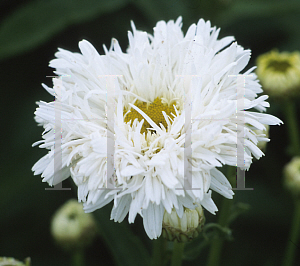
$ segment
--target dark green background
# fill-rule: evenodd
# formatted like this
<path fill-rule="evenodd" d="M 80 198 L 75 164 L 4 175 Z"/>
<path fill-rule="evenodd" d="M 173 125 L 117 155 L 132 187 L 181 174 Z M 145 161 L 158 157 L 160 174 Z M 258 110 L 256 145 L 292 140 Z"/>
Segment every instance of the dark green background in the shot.
<path fill-rule="evenodd" d="M 46 77 L 54 74 L 48 65 L 58 47 L 79 53 L 78 42 L 83 39 L 90 41 L 102 55 L 102 43 L 109 47 L 113 36 L 117 38 L 124 52 L 128 44 L 127 33 L 130 29 L 130 20 L 134 21 L 137 28 L 152 33 L 153 28 L 158 20 L 176 20 L 179 15 L 183 15 L 183 31 L 201 18 L 208 19 L 221 30 L 220 36 L 234 35 L 240 45 L 252 50 L 252 58 L 247 68 L 253 66 L 258 55 L 274 48 L 284 51 L 293 51 L 299 49 L 300 41 L 300 1 L 237 1 L 231 0 L 215 1 L 177 0 L 131 1 L 125 0 L 103 1 L 90 0 L 86 1 L 71 0 L 61 1 L 7 1 L 0 1 L 0 38 L 1 138 L 0 223 L 0 256 L 11 256 L 21 260 L 28 256 L 32 257 L 32 265 L 68 265 L 70 258 L 53 243 L 49 229 L 51 217 L 57 208 L 69 198 L 76 198 L 76 192 L 70 180 L 64 182 L 63 187 L 72 187 L 72 191 L 44 191 L 49 186 L 41 181 L 40 176 L 34 176 L 30 169 L 36 161 L 45 154 L 45 150 L 31 147 L 32 143 L 41 139 L 42 128 L 38 127 L 32 116 L 36 107 L 35 101 L 53 101 L 52 97 L 42 88 L 41 83 L 52 86 L 51 79 Z M 290 159 L 287 147 L 289 143 L 285 125 L 271 127 L 270 135 L 271 141 L 267 146 L 266 156 L 252 165 L 250 171 L 246 173 L 246 185 L 255 191 L 237 191 L 234 199 L 251 205 L 251 209 L 236 220 L 232 225 L 234 242 L 225 242 L 221 265 L 280 265 L 288 238 L 293 208 L 292 197 L 282 188 L 282 168 Z M 116 250 L 99 236 L 87 253 L 87 265 L 113 265 Z M 138 234 L 150 254 L 152 242 L 147 237 L 143 229 L 141 219 L 137 218 L 136 224 L 128 226 L 136 236 Z M 282 103 L 270 100 L 271 107 L 268 111 L 283 120 Z M 197 260 L 184 262 L 184 265 L 205 265 L 208 249 L 204 249 Z M 126 219 L 118 233 L 120 243 L 126 243 L 128 227 Z M 117 225 L 109 221 L 109 207 L 98 213 L 111 226 Z M 124 247 L 124 253 L 139 265 L 137 252 L 129 251 Z M 205 211 L 207 221 L 216 221 L 216 217 Z M 213 197 L 219 207 L 221 197 L 214 193 Z M 119 260 L 119 265 L 127 265 L 125 260 Z"/>

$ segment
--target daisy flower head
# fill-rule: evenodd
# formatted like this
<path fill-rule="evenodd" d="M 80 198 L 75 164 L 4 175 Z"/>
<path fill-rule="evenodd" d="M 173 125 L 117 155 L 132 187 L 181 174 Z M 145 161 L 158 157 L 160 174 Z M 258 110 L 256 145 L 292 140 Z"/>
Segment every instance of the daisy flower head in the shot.
<path fill-rule="evenodd" d="M 59 77 L 53 79 L 53 88 L 43 85 L 50 94 L 56 97 L 56 101 L 48 103 L 40 101 L 35 114 L 36 121 L 45 128 L 43 139 L 35 144 L 48 149 L 48 153 L 37 162 L 32 169 L 35 175 L 42 174 L 43 181 L 55 185 L 71 176 L 78 188 L 78 200 L 84 203 L 84 210 L 90 213 L 114 201 L 110 219 L 120 222 L 128 215 L 128 223 L 133 223 L 137 214 L 142 215 L 145 231 L 151 240 L 161 236 L 164 212 L 171 213 L 173 209 L 181 219 L 186 209 L 196 209 L 200 205 L 213 214 L 218 210 L 211 197 L 212 189 L 227 198 L 232 198 L 234 193 L 229 182 L 218 168 L 224 165 L 237 166 L 237 134 L 244 132 L 243 169 L 249 169 L 253 156 L 259 158 L 264 154 L 257 146 L 258 141 L 269 141 L 264 137 L 256 134 L 254 130 L 265 130 L 264 124 L 273 125 L 281 122 L 277 117 L 262 113 L 268 106 L 266 95 L 258 97 L 262 90 L 251 67 L 246 73 L 243 106 L 237 105 L 237 77 L 249 62 L 250 51 L 244 49 L 235 42 L 233 37 L 218 39 L 219 29 L 201 19 L 196 24 L 192 24 L 184 36 L 182 29 L 181 16 L 175 21 L 159 21 L 154 28 L 153 35 L 137 29 L 132 21 L 132 32 L 128 32 L 129 46 L 124 53 L 114 38 L 109 50 L 104 46 L 105 55 L 99 55 L 95 48 L 86 40 L 79 42 L 80 53 L 74 53 L 61 49 L 55 54 L 57 58 L 51 61 L 50 65 Z M 54 137 L 56 122 L 61 130 L 60 149 L 56 152 Z M 244 123 L 237 129 L 237 116 L 244 116 Z M 60 164 L 56 163 L 56 154 L 61 154 Z M 253 108 L 260 112 L 248 111 Z"/>

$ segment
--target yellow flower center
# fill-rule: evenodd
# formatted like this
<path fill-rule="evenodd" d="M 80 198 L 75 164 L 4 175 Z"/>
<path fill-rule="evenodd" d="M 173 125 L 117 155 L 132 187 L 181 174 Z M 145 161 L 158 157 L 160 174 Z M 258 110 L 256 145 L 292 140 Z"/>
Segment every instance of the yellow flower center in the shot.
<path fill-rule="evenodd" d="M 267 68 L 271 68 L 275 71 L 280 72 L 286 72 L 286 71 L 290 66 L 291 68 L 291 64 L 286 60 L 279 60 L 273 59 L 268 62 Z"/>
<path fill-rule="evenodd" d="M 174 107 L 175 106 L 168 106 L 168 104 L 163 104 L 160 98 L 157 97 L 154 101 L 153 103 L 148 104 L 144 102 L 136 102 L 135 105 L 136 106 L 146 114 L 159 126 L 161 122 L 167 130 L 167 124 L 163 115 L 162 111 L 165 111 L 166 115 L 171 117 L 172 119 L 171 113 L 176 114 Z M 132 125 L 133 121 L 137 118 L 139 122 L 143 119 L 145 120 L 141 129 L 141 133 L 147 132 L 147 128 L 148 128 L 152 127 L 142 115 L 133 108 L 131 108 L 129 113 L 128 113 L 124 119 L 124 122 L 128 122 L 131 121 L 130 125 Z M 128 111 L 124 109 L 124 114 Z"/>

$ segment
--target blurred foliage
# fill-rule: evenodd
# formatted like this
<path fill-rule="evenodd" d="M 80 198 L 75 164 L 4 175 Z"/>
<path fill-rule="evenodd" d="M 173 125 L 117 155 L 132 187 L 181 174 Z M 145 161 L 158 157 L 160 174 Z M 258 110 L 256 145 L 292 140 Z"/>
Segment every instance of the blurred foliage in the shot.
<path fill-rule="evenodd" d="M 168 20 L 176 17 L 180 14 L 184 18 L 194 17 L 198 14 L 202 14 L 202 17 L 210 20 L 222 27 L 231 27 L 238 21 L 265 20 L 263 19 L 273 20 L 280 23 L 290 37 L 290 46 L 294 45 L 299 42 L 299 36 L 292 31 L 294 25 L 300 22 L 300 2 L 295 0 L 285 1 L 276 1 L 272 0 L 262 1 L 257 0 L 251 1 L 223 0 L 202 1 L 192 0 L 185 1 L 155 0 L 151 1 L 143 0 L 89 0 L 85 1 L 79 0 L 35 0 L 15 9 L 14 12 L 3 20 L 0 26 L 0 60 L 15 55 L 25 52 L 47 41 L 56 34 L 64 30 L 69 26 L 89 21 L 108 13 L 115 12 L 125 6 L 131 5 L 138 9 L 147 20 L 152 24 L 161 19 Z"/>
<path fill-rule="evenodd" d="M 118 38 L 123 51 L 127 48 L 127 32 L 130 28 L 130 20 L 134 21 L 137 28 L 151 33 L 156 21 L 174 19 L 183 15 L 183 31 L 186 32 L 188 26 L 202 18 L 211 20 L 212 24 L 221 27 L 220 36 L 234 35 L 239 44 L 252 50 L 252 57 L 249 67 L 255 64 L 255 58 L 260 54 L 273 48 L 290 51 L 299 49 L 300 41 L 300 1 L 292 0 L 210 0 L 155 0 L 151 1 L 141 0 L 85 0 L 57 0 L 11 1 L 0 1 L 0 72 L 2 136 L 0 210 L 0 256 L 20 258 L 31 257 L 33 265 L 69 265 L 69 258 L 54 244 L 50 234 L 50 220 L 56 209 L 71 197 L 76 198 L 77 193 L 70 180 L 63 182 L 63 187 L 72 187 L 72 191 L 45 191 L 47 184 L 42 183 L 40 177 L 32 175 L 31 168 L 38 159 L 45 154 L 44 150 L 32 148 L 31 144 L 41 138 L 42 129 L 38 128 L 33 118 L 36 100 L 53 101 L 52 97 L 43 90 L 40 84 L 45 83 L 51 87 L 51 80 L 45 76 L 53 75 L 52 70 L 47 67 L 58 47 L 78 52 L 77 44 L 83 38 L 88 39 L 103 54 L 102 43 L 109 47 L 112 37 Z M 280 265 L 288 236 L 293 204 L 292 200 L 282 187 L 282 168 L 289 159 L 286 149 L 288 141 L 284 126 L 271 128 L 270 135 L 271 141 L 267 146 L 266 156 L 252 165 L 250 171 L 246 173 L 246 186 L 254 188 L 254 191 L 236 191 L 235 201 L 249 204 L 251 208 L 243 214 L 246 205 L 234 205 L 238 213 L 243 213 L 234 219 L 230 227 L 234 241 L 225 242 L 222 260 L 224 265 Z M 137 217 L 135 225 L 128 225 L 126 220 L 120 224 L 109 221 L 110 205 L 96 212 L 103 232 L 87 252 L 87 265 L 145 265 L 144 261 L 149 262 L 152 250 L 152 243 L 145 234 L 141 218 Z M 202 248 L 200 238 L 190 243 L 196 249 L 201 247 L 201 253 L 196 260 L 185 261 L 183 265 L 197 265 L 206 261 L 208 247 Z M 269 112 L 283 120 L 280 103 L 271 100 Z M 216 222 L 216 217 L 206 212 L 207 222 Z M 218 194 L 212 193 L 218 207 L 221 199 Z M 194 254 L 186 253 L 186 257 L 193 258 Z"/>
<path fill-rule="evenodd" d="M 150 255 L 148 251 L 144 246 L 139 236 L 133 234 L 127 222 L 117 223 L 109 220 L 112 205 L 107 206 L 95 212 L 95 215 L 98 219 L 99 226 L 101 229 L 101 235 L 106 244 L 110 249 L 117 265 L 123 266 L 138 265 L 143 265 L 147 266 L 150 262 Z"/>
<path fill-rule="evenodd" d="M 90 0 L 86 1 L 78 0 L 52 0 L 44 1 L 39 0 L 37 1 L 33 1 L 22 7 L 17 9 L 2 22 L 0 30 L 0 59 L 24 52 L 35 47 L 48 40 L 55 34 L 65 29 L 67 26 L 76 24 L 90 20 L 103 14 L 117 10 L 123 6 L 129 1 L 123 0 L 112 0 L 108 1 L 102 0 Z"/>

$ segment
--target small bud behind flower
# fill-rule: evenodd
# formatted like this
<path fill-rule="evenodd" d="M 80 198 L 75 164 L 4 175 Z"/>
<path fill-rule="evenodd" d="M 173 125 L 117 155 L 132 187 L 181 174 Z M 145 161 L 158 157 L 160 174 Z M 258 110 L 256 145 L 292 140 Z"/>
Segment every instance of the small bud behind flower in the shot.
<path fill-rule="evenodd" d="M 97 230 L 95 221 L 92 214 L 88 214 L 83 211 L 82 204 L 78 203 L 77 200 L 72 199 L 65 203 L 55 214 L 52 220 L 51 229 L 52 235 L 57 243 L 63 248 L 67 250 L 82 249 L 88 246 L 96 235 Z"/>
<path fill-rule="evenodd" d="M 291 162 L 288 163 L 284 168 L 284 183 L 287 189 L 295 196 L 299 198 L 300 198 L 300 157 L 294 157 Z"/>
<path fill-rule="evenodd" d="M 190 241 L 194 238 L 198 236 L 202 229 L 205 222 L 204 212 L 200 204 L 198 207 L 194 209 L 185 208 L 182 218 L 179 218 L 175 209 L 172 209 L 171 213 L 165 212 L 164 214 L 162 227 L 163 229 L 163 237 L 170 241 L 185 242 Z"/>
<path fill-rule="evenodd" d="M 295 52 L 291 53 L 285 52 L 280 53 L 275 50 L 268 53 L 260 55 L 257 59 L 257 68 L 256 72 L 265 92 L 271 96 L 279 99 L 286 98 L 290 98 L 300 95 L 300 52 Z"/>
<path fill-rule="evenodd" d="M 32 265 L 30 263 L 30 258 L 26 258 L 24 262 L 24 263 L 14 259 L 15 258 L 0 257 L 0 266 L 28 266 Z"/>

